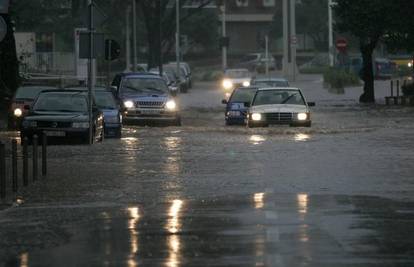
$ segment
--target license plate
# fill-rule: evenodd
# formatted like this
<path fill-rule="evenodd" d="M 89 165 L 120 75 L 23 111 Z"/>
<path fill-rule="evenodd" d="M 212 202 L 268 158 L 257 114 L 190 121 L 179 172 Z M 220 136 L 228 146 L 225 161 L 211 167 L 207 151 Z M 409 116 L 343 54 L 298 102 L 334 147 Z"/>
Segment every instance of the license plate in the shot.
<path fill-rule="evenodd" d="M 44 134 L 45 132 L 46 136 L 55 137 L 62 137 L 66 136 L 66 133 L 62 131 L 45 131 Z"/>
<path fill-rule="evenodd" d="M 141 110 L 141 114 L 148 115 L 155 115 L 160 114 L 160 110 L 153 110 L 150 109 L 146 110 Z"/>

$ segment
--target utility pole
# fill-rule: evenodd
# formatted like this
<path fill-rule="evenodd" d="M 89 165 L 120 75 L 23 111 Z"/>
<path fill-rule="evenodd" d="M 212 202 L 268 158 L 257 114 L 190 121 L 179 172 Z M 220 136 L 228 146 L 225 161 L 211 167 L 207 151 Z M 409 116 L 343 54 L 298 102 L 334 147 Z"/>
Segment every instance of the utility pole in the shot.
<path fill-rule="evenodd" d="M 266 59 L 265 64 L 266 70 L 265 68 L 266 72 L 266 76 L 270 75 L 269 74 L 269 39 L 267 34 L 265 37 L 265 57 Z"/>
<path fill-rule="evenodd" d="M 133 71 L 136 72 L 137 72 L 137 35 L 136 37 L 137 31 L 137 27 L 136 22 L 137 24 L 136 15 L 136 0 L 132 0 L 133 18 Z"/>
<path fill-rule="evenodd" d="M 223 41 L 225 40 L 226 36 L 226 0 L 224 0 L 221 8 L 222 14 L 222 35 Z M 223 43 L 222 46 L 222 65 L 223 73 L 227 68 L 227 43 Z"/>
<path fill-rule="evenodd" d="M 328 0 L 328 14 L 329 40 L 329 64 L 332 68 L 334 65 L 334 56 L 333 37 L 333 26 L 332 7 L 332 0 Z"/>
<path fill-rule="evenodd" d="M 131 66 L 130 59 L 131 54 L 130 47 L 130 9 L 129 5 L 126 9 L 126 35 L 125 33 L 126 38 L 125 42 L 126 50 L 126 71 L 130 71 L 130 64 Z"/>
<path fill-rule="evenodd" d="M 88 93 L 89 127 L 89 144 L 93 144 L 93 119 L 92 114 L 93 110 L 92 106 L 93 96 L 92 97 L 93 92 L 92 91 L 94 87 L 94 55 L 95 57 L 94 48 L 94 33 L 95 31 L 94 26 L 94 22 L 93 18 L 94 14 L 93 9 L 93 0 L 88 0 L 89 16 L 89 30 L 88 28 L 89 36 L 89 49 L 88 72 Z"/>
<path fill-rule="evenodd" d="M 295 15 L 296 0 L 283 0 L 283 33 L 284 45 L 283 68 L 283 72 L 285 76 L 290 78 L 292 81 L 296 81 L 296 73 L 297 69 L 296 64 L 296 48 L 297 44 L 296 29 L 296 19 Z"/>
<path fill-rule="evenodd" d="M 178 77 L 178 79 L 179 83 L 181 83 L 180 66 L 180 0 L 176 0 L 176 70 Z M 178 86 L 179 88 L 180 86 L 180 84 Z"/>

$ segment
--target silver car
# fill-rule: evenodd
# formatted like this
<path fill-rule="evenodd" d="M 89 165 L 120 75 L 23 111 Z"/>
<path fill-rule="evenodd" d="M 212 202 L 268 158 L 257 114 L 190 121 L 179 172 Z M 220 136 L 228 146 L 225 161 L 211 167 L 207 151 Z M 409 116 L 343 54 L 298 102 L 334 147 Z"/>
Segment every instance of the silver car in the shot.
<path fill-rule="evenodd" d="M 315 103 L 306 101 L 300 89 L 288 87 L 280 87 L 278 88 L 264 88 L 258 89 L 253 99 L 249 109 L 247 118 L 246 118 L 248 127 L 266 127 L 273 124 L 283 124 L 293 126 L 297 126 L 310 127 L 312 122 L 311 119 L 311 113 L 309 107 L 315 105 Z"/>

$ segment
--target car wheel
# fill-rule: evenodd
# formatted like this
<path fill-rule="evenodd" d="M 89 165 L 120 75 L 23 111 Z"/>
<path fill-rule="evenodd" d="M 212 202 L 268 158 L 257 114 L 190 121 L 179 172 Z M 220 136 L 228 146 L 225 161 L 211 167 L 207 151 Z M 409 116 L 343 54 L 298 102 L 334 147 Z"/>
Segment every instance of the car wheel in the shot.
<path fill-rule="evenodd" d="M 180 88 L 180 93 L 187 93 L 188 91 L 186 86 L 184 86 Z"/>
<path fill-rule="evenodd" d="M 115 136 L 115 138 L 122 138 L 122 127 L 118 128 L 120 129 L 117 129 Z"/>
<path fill-rule="evenodd" d="M 182 126 L 181 118 L 179 117 L 173 122 L 173 126 Z"/>
<path fill-rule="evenodd" d="M 257 128 L 258 126 L 253 124 L 249 122 L 247 124 L 248 128 Z"/>

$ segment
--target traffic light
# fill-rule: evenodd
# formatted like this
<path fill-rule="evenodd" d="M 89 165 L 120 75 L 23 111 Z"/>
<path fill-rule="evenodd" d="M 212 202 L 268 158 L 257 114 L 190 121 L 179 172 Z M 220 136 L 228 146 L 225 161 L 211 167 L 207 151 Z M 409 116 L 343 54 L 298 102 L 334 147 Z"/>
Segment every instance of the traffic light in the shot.
<path fill-rule="evenodd" d="M 105 59 L 111 61 L 116 59 L 119 58 L 120 54 L 121 51 L 120 46 L 116 41 L 111 39 L 107 39 L 106 41 L 105 39 Z"/>

